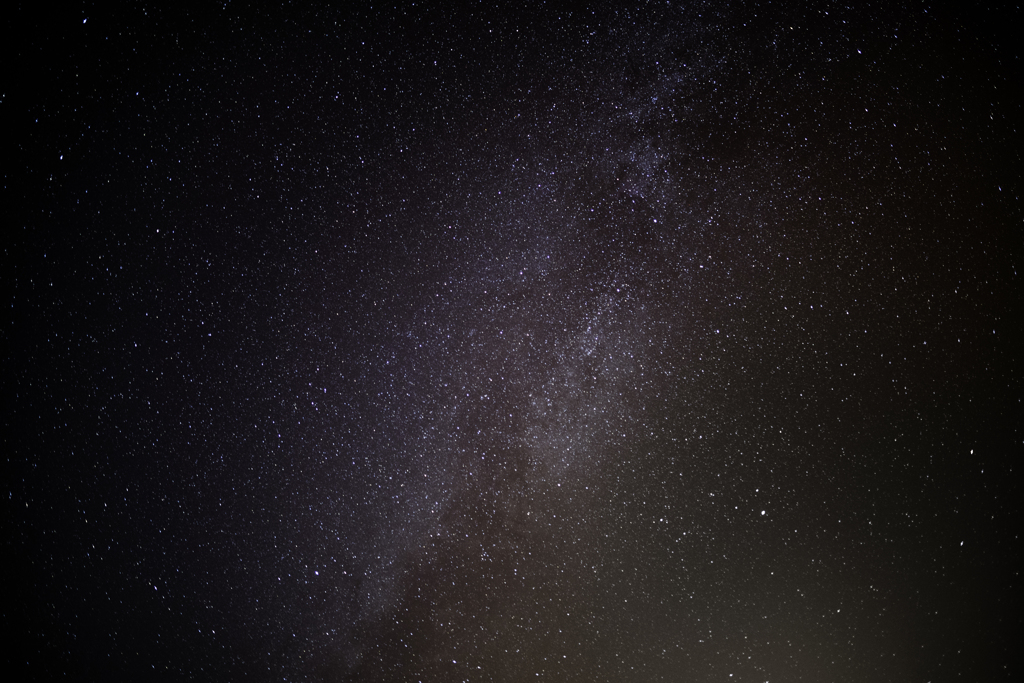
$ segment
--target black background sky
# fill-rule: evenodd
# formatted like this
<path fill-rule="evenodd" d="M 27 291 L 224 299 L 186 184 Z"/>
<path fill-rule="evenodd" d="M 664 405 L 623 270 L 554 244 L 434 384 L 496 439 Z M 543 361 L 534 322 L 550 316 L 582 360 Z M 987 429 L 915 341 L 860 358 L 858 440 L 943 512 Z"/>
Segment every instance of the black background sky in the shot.
<path fill-rule="evenodd" d="M 1021 676 L 1020 630 L 1021 269 L 1019 9 L 951 9 L 932 3 L 656 3 L 635 7 L 421 3 L 255 8 L 245 5 L 24 7 L 5 19 L 4 135 L 4 449 L 5 665 L 20 680 L 632 681 L 1003 681 Z"/>

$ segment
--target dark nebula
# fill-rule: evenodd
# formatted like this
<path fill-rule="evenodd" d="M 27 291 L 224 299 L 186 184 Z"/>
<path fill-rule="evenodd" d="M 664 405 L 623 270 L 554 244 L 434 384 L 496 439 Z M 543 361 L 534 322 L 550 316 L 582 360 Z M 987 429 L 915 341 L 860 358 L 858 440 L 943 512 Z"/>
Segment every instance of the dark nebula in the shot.
<path fill-rule="evenodd" d="M 18 9 L 6 23 L 5 148 L 5 557 L 10 583 L 3 602 L 12 680 L 409 681 L 1018 681 L 1021 617 L 1022 300 L 1020 11 L 927 3 L 686 3 L 674 1 L 615 5 L 397 3 L 272 8 L 235 4 Z"/>

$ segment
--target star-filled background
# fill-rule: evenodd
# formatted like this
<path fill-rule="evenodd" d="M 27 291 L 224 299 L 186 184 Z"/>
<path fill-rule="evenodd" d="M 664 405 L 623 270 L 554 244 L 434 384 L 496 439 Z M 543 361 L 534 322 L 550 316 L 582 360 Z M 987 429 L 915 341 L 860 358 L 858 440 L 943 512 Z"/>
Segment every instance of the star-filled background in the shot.
<path fill-rule="evenodd" d="M 1020 676 L 1022 376 L 1020 10 L 930 3 L 671 2 L 614 4 L 350 3 L 257 8 L 239 3 L 22 8 L 5 20 L 4 139 L 4 532 L 6 663 L 19 680 L 514 681 L 894 681 L 1009 680 Z"/>

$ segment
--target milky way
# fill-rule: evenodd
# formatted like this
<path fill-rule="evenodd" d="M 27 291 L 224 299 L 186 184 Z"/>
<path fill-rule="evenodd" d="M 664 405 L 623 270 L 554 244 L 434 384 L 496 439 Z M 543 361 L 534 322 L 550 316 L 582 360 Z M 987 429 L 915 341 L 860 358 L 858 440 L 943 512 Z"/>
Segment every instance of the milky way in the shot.
<path fill-rule="evenodd" d="M 422 681 L 884 681 L 997 680 L 1019 670 L 1019 558 L 1020 348 L 1020 77 L 1013 18 L 991 11 L 956 15 L 922 3 L 857 9 L 823 2 L 791 5 L 653 3 L 636 10 L 605 3 L 585 10 L 404 5 L 393 8 L 180 11 L 149 8 L 24 19 L 18 62 L 36 85 L 3 95 L 16 120 L 6 192 L 17 236 L 9 242 L 7 551 L 19 583 L 4 612 L 20 636 L 7 661 L 31 679 Z"/>

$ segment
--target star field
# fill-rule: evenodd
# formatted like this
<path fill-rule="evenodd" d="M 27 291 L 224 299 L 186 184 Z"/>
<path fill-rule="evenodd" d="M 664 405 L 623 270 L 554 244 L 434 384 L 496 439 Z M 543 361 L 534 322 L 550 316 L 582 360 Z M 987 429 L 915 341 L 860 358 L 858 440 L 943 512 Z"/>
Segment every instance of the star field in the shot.
<path fill-rule="evenodd" d="M 7 235 L 5 554 L 14 579 L 3 612 L 15 635 L 5 660 L 22 680 L 555 681 L 898 681 L 1009 680 L 1020 674 L 1019 471 L 1021 447 L 1020 116 L 1019 9 L 949 10 L 926 2 L 877 5 L 659 2 L 583 7 L 420 4 L 187 9 L 82 7 L 41 16 L 22 9 L 7 29 L 24 82 L 5 85 Z"/>

